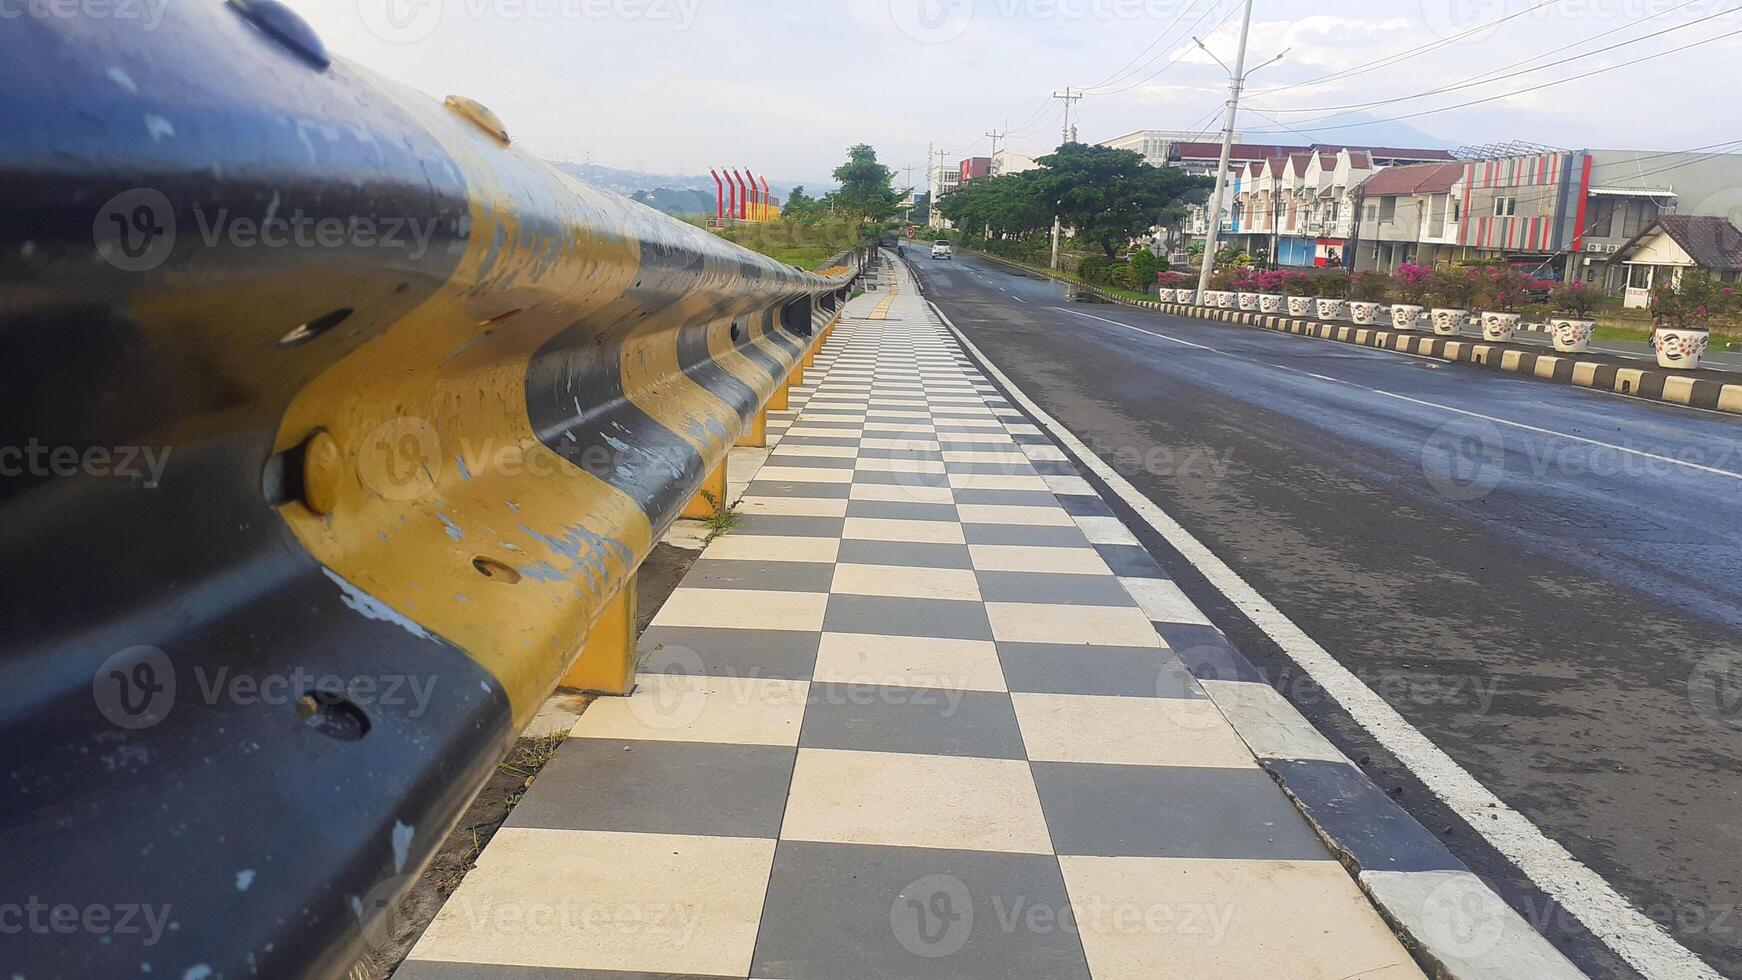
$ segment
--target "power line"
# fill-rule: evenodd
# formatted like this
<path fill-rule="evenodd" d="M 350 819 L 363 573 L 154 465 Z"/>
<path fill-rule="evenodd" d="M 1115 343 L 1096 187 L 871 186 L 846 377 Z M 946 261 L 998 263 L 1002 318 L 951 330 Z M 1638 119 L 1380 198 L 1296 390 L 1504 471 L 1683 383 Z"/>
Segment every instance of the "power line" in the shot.
<path fill-rule="evenodd" d="M 1495 27 L 1506 22 L 1552 5 L 1560 0 L 1543 0 L 1538 4 L 1473 27 L 1448 37 L 1372 61 L 1334 72 L 1303 82 L 1291 83 L 1253 92 L 1252 96 L 1261 96 L 1288 89 L 1298 89 L 1317 86 L 1326 82 L 1350 77 L 1393 65 L 1451 44 Z"/>
<path fill-rule="evenodd" d="M 1318 132 L 1375 125 L 1379 123 L 1401 121 L 1506 99 L 1602 74 L 1623 67 L 1629 67 L 1658 58 L 1715 42 L 1742 33 L 1742 29 L 1712 36 L 1682 46 L 1643 56 L 1631 62 L 1607 66 L 1571 76 L 1555 79 L 1509 92 L 1456 104 L 1392 117 L 1365 120 L 1328 126 L 1314 126 L 1310 125 L 1324 120 L 1311 120 L 1301 125 Z"/>
<path fill-rule="evenodd" d="M 1341 114 L 1345 111 L 1397 103 L 1468 88 L 1492 81 L 1495 76 L 1525 64 L 1589 42 L 1700 1 L 1688 0 L 1679 6 L 1654 14 L 1640 20 L 1543 53 L 1522 59 L 1456 83 L 1414 94 L 1348 105 L 1293 108 L 1275 108 L 1268 111 L 1278 113 L 1309 113 L 1316 112 Z M 1685 23 L 1529 69 L 1533 71 L 1567 64 L 1694 26 L 1721 16 L 1736 13 L 1741 7 L 1733 7 Z"/>
<path fill-rule="evenodd" d="M 1154 56 L 1134 69 L 1133 68 L 1142 57 L 1156 47 L 1177 27 L 1191 7 L 1191 0 L 1183 5 L 1179 14 L 1169 26 L 1165 29 L 1146 47 L 1117 71 L 1100 82 L 1088 87 L 1090 90 L 1104 88 L 1115 81 L 1120 80 L 1142 69 L 1155 60 Z M 1220 4 L 1221 0 L 1212 0 L 1211 4 L 1200 14 L 1199 21 L 1212 9 Z"/>
<path fill-rule="evenodd" d="M 1152 74 L 1133 83 L 1114 90 L 1096 93 L 1099 96 L 1110 96 L 1124 93 L 1147 84 L 1181 61 L 1189 54 L 1191 49 L 1187 48 Z M 1213 34 L 1225 24 L 1242 8 L 1237 5 L 1232 8 L 1206 33 Z M 1211 7 L 1188 27 L 1188 31 L 1216 8 Z"/>

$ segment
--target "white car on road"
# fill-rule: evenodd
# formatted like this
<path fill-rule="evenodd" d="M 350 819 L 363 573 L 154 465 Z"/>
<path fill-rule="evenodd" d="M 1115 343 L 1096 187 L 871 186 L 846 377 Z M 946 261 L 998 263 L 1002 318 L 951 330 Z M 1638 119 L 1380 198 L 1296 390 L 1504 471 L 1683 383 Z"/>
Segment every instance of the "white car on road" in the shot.
<path fill-rule="evenodd" d="M 953 250 L 951 244 L 946 241 L 936 241 L 932 247 L 931 256 L 932 260 L 941 259 L 953 260 Z"/>

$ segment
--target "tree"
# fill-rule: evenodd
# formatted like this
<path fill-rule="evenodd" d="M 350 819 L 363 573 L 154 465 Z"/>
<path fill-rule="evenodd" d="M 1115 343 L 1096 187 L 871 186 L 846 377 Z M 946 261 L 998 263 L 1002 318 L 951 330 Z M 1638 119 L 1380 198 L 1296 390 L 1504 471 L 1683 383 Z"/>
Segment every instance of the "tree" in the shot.
<path fill-rule="evenodd" d="M 977 234 L 989 228 L 995 236 L 1019 237 L 1050 229 L 1052 218 L 1049 177 L 1042 169 L 975 179 L 938 200 L 938 211 L 959 227 Z"/>
<path fill-rule="evenodd" d="M 789 193 L 782 209 L 781 216 L 786 219 L 799 221 L 812 220 L 817 216 L 818 202 L 807 194 L 803 185 L 797 185 Z"/>
<path fill-rule="evenodd" d="M 1209 183 L 1208 178 L 1189 175 L 1182 170 L 1149 166 L 1137 152 L 1068 142 L 1054 153 L 1037 161 L 1049 173 L 1050 185 L 1060 219 L 1075 229 L 1077 237 L 1098 244 L 1111 259 L 1119 248 L 1162 219 L 1164 212 L 1173 213 L 1184 195 Z"/>
<path fill-rule="evenodd" d="M 833 176 L 841 187 L 830 196 L 837 209 L 875 221 L 885 220 L 894 215 L 902 195 L 892 187 L 893 171 L 878 162 L 875 150 L 869 144 L 858 144 L 848 149 L 848 161 L 834 171 Z"/>

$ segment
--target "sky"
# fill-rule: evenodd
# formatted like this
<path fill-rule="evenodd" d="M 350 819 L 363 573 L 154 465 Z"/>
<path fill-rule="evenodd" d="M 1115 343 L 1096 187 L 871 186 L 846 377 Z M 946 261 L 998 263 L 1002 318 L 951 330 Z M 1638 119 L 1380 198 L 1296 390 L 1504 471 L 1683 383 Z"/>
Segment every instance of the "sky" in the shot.
<path fill-rule="evenodd" d="M 922 184 L 928 143 L 946 151 L 948 161 L 988 152 L 990 130 L 1010 131 L 1012 148 L 1043 152 L 1058 144 L 1064 103 L 1050 96 L 1070 86 L 1088 93 L 1072 110 L 1081 140 L 1091 143 L 1139 129 L 1205 130 L 1214 139 L 1236 46 L 1242 0 L 291 0 L 334 53 L 431 95 L 468 95 L 496 111 L 519 145 L 545 157 L 663 173 L 705 173 L 710 166 L 748 166 L 777 180 L 823 184 L 853 143 L 870 143 L 905 184 L 909 165 Z M 1742 33 L 1738 0 L 1255 0 L 1241 130 L 1251 142 L 1396 142 L 1401 124 L 1452 145 L 1521 140 L 1558 147 L 1686 149 L 1742 137 Z M 1371 128 L 1350 127 L 1350 120 L 1389 119 L 1497 96 L 1600 69 L 1590 78 Z M 1660 36 L 1582 58 L 1577 55 L 1667 29 Z M 1352 110 L 1341 109 L 1450 87 L 1450 91 Z M 1326 79 L 1394 55 L 1394 62 Z"/>

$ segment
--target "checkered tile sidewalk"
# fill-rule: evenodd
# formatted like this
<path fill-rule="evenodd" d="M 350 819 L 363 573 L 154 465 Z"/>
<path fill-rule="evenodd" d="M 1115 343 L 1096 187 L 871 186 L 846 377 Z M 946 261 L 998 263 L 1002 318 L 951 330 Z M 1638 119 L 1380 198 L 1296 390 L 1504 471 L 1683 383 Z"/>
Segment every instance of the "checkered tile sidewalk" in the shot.
<path fill-rule="evenodd" d="M 742 498 L 743 522 L 709 547 L 642 636 L 640 689 L 630 699 L 595 701 L 399 971 L 406 980 L 678 977 L 799 978 L 1421 978 L 1419 969 L 1172 651 L 1165 637 L 1196 643 L 1211 628 L 1056 450 L 981 377 L 910 285 L 905 270 L 894 270 L 897 295 L 871 320 L 883 291 L 854 300 L 786 417 L 769 422 L 778 443 Z"/>

